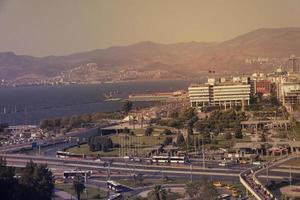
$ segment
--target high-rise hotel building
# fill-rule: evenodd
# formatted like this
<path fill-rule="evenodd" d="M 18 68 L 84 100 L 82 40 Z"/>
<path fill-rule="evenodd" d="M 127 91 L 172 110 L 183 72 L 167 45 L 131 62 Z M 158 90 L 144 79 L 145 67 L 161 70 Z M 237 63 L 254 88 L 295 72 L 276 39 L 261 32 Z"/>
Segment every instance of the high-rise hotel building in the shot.
<path fill-rule="evenodd" d="M 209 79 L 207 84 L 194 84 L 190 85 L 188 89 L 191 106 L 200 110 L 207 107 L 218 107 L 224 109 L 235 107 L 243 107 L 249 105 L 251 89 L 251 87 L 248 81 L 242 81 L 238 82 L 234 81 L 228 82 L 216 82 L 212 79 Z"/>

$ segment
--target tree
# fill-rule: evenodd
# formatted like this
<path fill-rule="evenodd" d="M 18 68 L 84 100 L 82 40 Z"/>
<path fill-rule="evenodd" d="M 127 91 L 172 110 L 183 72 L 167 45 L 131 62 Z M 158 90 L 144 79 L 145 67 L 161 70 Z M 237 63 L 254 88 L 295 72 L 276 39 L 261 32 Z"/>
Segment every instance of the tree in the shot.
<path fill-rule="evenodd" d="M 172 143 L 173 139 L 172 137 L 166 137 L 163 143 L 164 145 L 168 145 Z"/>
<path fill-rule="evenodd" d="M 114 145 L 111 138 L 110 137 L 98 136 L 94 136 L 96 137 L 91 137 L 88 144 L 91 151 L 108 151 L 109 149 L 114 147 Z"/>
<path fill-rule="evenodd" d="M 235 129 L 235 138 L 240 139 L 244 138 L 243 137 L 242 131 L 240 126 L 237 126 Z"/>
<path fill-rule="evenodd" d="M 267 138 L 265 134 L 266 133 L 262 133 L 261 138 L 261 142 L 266 142 L 267 140 Z"/>
<path fill-rule="evenodd" d="M 136 185 L 142 185 L 144 180 L 143 174 L 139 174 L 135 175 L 134 173 L 133 178 Z"/>
<path fill-rule="evenodd" d="M 122 110 L 126 113 L 130 112 L 132 108 L 133 104 L 131 101 L 126 100 L 123 105 L 123 109 Z"/>
<path fill-rule="evenodd" d="M 186 138 L 186 142 L 185 142 L 187 146 L 187 149 L 189 149 L 192 144 L 192 139 L 189 133 L 188 133 Z"/>
<path fill-rule="evenodd" d="M 148 136 L 152 135 L 152 134 L 154 130 L 152 127 L 147 127 L 145 131 L 145 135 Z"/>
<path fill-rule="evenodd" d="M 184 121 L 190 120 L 195 117 L 197 116 L 196 113 L 195 109 L 191 107 L 190 107 L 186 109 L 182 112 L 181 117 Z"/>
<path fill-rule="evenodd" d="M 193 135 L 193 126 L 188 126 L 187 131 L 187 132 L 189 135 Z"/>
<path fill-rule="evenodd" d="M 126 134 L 130 133 L 130 129 L 127 127 L 126 126 L 123 130 L 123 133 L 127 133 Z"/>
<path fill-rule="evenodd" d="M 84 179 L 82 175 L 77 174 L 74 178 L 73 184 L 73 188 L 77 196 L 77 199 L 80 200 L 81 195 L 85 188 L 84 181 Z"/>
<path fill-rule="evenodd" d="M 177 146 L 180 146 L 185 143 L 185 141 L 184 137 L 180 132 L 177 136 L 176 143 Z"/>
<path fill-rule="evenodd" d="M 0 195 L 1 199 L 16 199 L 14 189 L 16 188 L 17 180 L 13 177 L 15 176 L 15 172 L 13 168 L 6 165 L 6 161 L 5 159 L 1 157 L 0 160 Z"/>
<path fill-rule="evenodd" d="M 54 186 L 53 177 L 52 172 L 48 169 L 46 165 L 38 165 L 30 161 L 23 170 L 21 176 L 19 180 L 18 190 L 18 195 L 17 199 L 26 199 L 37 200 L 41 199 L 50 200 L 52 199 L 52 197 Z"/>
<path fill-rule="evenodd" d="M 169 129 L 164 129 L 164 132 L 163 130 L 162 135 L 172 135 L 174 133 Z"/>
<path fill-rule="evenodd" d="M 171 118 L 175 119 L 179 117 L 179 115 L 178 111 L 175 111 L 171 113 L 170 116 Z"/>
<path fill-rule="evenodd" d="M 199 200 L 197 199 L 205 200 L 209 200 L 216 199 L 218 194 L 216 190 L 213 186 L 211 182 L 209 182 L 205 179 L 201 181 L 191 182 L 186 185 L 186 194 L 190 200 Z"/>
<path fill-rule="evenodd" d="M 232 139 L 232 136 L 230 132 L 226 132 L 224 137 L 225 137 L 226 140 L 228 140 Z"/>
<path fill-rule="evenodd" d="M 178 119 L 170 119 L 169 121 L 168 119 L 167 126 L 173 127 L 178 129 L 182 128 L 182 122 Z"/>
<path fill-rule="evenodd" d="M 211 138 L 209 129 L 205 129 L 203 133 L 203 140 L 204 142 L 202 143 L 206 144 L 211 142 Z"/>
<path fill-rule="evenodd" d="M 167 194 L 166 190 L 161 187 L 161 185 L 156 185 L 152 191 L 148 193 L 148 199 L 151 200 L 166 200 L 167 198 Z"/>

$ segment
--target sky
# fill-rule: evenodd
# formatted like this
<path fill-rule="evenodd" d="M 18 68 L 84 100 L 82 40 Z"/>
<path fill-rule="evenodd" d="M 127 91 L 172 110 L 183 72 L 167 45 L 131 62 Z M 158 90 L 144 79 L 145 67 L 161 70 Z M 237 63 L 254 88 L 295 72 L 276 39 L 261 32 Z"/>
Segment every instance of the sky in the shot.
<path fill-rule="evenodd" d="M 127 45 L 143 41 L 152 41 L 160 43 L 171 43 L 195 41 L 204 42 L 218 42 L 230 39 L 242 34 L 261 28 L 290 27 L 300 27 L 300 0 L 0 0 L 0 52 L 12 51 L 18 54 L 24 54 L 36 56 L 61 55 L 114 46 Z"/>

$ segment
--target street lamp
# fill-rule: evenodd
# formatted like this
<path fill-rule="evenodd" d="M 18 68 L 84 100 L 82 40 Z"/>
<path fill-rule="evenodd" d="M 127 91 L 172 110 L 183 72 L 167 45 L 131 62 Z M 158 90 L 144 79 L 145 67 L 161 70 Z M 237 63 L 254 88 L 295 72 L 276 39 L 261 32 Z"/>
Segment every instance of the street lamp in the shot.
<path fill-rule="evenodd" d="M 204 145 L 204 139 L 202 136 L 202 163 L 203 161 L 202 165 L 203 163 L 203 168 L 205 168 L 205 158 Z"/>
<path fill-rule="evenodd" d="M 190 177 L 192 183 L 193 181 L 193 167 L 191 163 L 190 165 Z"/>

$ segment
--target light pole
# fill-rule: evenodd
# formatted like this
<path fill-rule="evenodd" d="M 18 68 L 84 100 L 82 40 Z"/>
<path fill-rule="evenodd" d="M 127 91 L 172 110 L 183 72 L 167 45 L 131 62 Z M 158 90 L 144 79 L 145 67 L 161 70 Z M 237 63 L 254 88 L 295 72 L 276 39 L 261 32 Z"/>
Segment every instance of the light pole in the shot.
<path fill-rule="evenodd" d="M 205 168 L 205 158 L 204 145 L 204 138 L 202 138 L 202 154 L 203 158 L 202 159 L 203 163 L 201 164 L 203 164 L 203 168 Z"/>
<path fill-rule="evenodd" d="M 267 184 L 268 186 L 269 178 L 269 162 L 267 162 L 267 172 L 266 170 L 267 174 Z"/>
<path fill-rule="evenodd" d="M 289 177 L 290 187 L 292 184 L 292 175 L 291 170 L 291 166 L 290 164 L 289 173 Z"/>
<path fill-rule="evenodd" d="M 190 177 L 192 183 L 193 181 L 193 167 L 191 163 L 190 165 Z"/>

